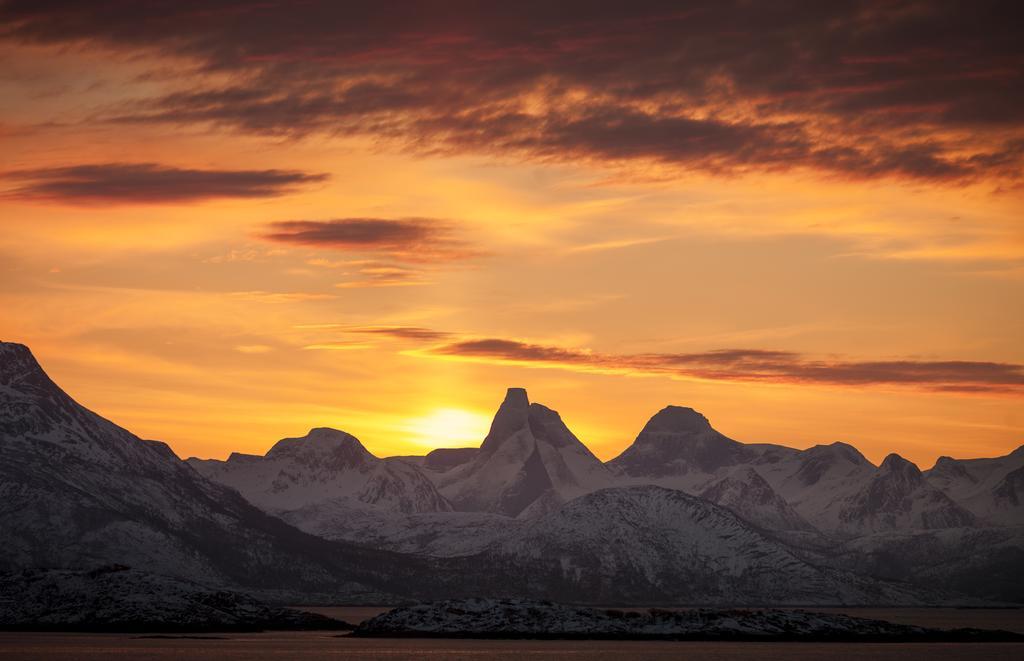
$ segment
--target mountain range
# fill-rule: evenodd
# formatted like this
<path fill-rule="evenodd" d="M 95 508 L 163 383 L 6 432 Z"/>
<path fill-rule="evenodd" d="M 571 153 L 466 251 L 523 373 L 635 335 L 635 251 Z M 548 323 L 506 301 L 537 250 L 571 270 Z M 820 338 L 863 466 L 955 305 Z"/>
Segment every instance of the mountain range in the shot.
<path fill-rule="evenodd" d="M 422 457 L 378 458 L 344 431 L 321 428 L 277 442 L 263 455 L 233 453 L 226 461 L 178 458 L 166 444 L 141 439 L 79 405 L 50 380 L 25 346 L 0 342 L 0 521 L 6 543 L 0 551 L 0 572 L 42 568 L 76 570 L 114 562 L 215 587 L 226 586 L 280 601 L 338 603 L 472 597 L 510 597 L 595 603 L 724 604 L 934 604 L 989 599 L 1024 602 L 1024 447 L 1000 458 L 960 460 L 943 457 L 927 472 L 894 453 L 876 467 L 851 445 L 836 443 L 801 450 L 778 445 L 741 443 L 718 433 L 704 416 L 690 408 L 669 406 L 655 414 L 624 453 L 605 464 L 592 454 L 554 410 L 530 401 L 524 389 L 510 387 L 480 448 L 438 449 Z"/>

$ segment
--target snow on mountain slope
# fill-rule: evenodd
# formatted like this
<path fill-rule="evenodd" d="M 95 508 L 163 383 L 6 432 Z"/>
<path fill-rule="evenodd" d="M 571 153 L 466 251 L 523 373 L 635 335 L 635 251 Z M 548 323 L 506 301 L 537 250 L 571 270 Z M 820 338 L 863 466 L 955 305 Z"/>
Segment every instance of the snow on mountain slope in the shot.
<path fill-rule="evenodd" d="M 382 594 L 366 584 L 389 585 L 389 578 L 381 571 L 379 552 L 333 543 L 306 534 L 256 509 L 234 491 L 206 480 L 161 443 L 144 441 L 77 404 L 48 378 L 26 346 L 0 342 L 0 527 L 4 538 L 0 550 L 0 571 L 40 566 L 73 568 L 118 563 L 216 585 L 235 585 L 278 594 L 329 594 L 382 599 Z M 403 567 L 402 560 L 395 558 L 394 567 Z"/>
<path fill-rule="evenodd" d="M 189 459 L 189 463 L 207 478 L 235 489 L 251 502 L 265 511 L 276 514 L 293 511 L 310 510 L 300 520 L 311 522 L 310 512 L 344 511 L 371 508 L 387 514 L 450 511 L 450 505 L 418 467 L 401 459 L 380 459 L 371 454 L 354 436 L 334 429 L 318 428 L 299 438 L 286 438 L 275 444 L 264 456 L 232 454 L 226 461 Z"/>
<path fill-rule="evenodd" d="M 838 514 L 840 529 L 849 534 L 863 534 L 883 531 L 966 527 L 976 524 L 976 518 L 942 492 L 928 484 L 918 467 L 896 454 L 889 454 L 877 472 L 863 488 L 846 499 Z"/>
<path fill-rule="evenodd" d="M 840 527 L 839 512 L 845 505 L 847 499 L 865 487 L 878 470 L 853 446 L 839 442 L 827 445 L 817 445 L 802 451 L 795 451 L 787 456 L 785 460 L 770 464 L 762 460 L 756 463 L 756 468 L 783 498 L 805 519 L 822 531 L 835 531 Z"/>
<path fill-rule="evenodd" d="M 749 523 L 766 530 L 779 531 L 813 531 L 814 527 L 804 519 L 779 495 L 771 487 L 757 471 L 750 467 L 743 467 L 715 482 L 701 492 L 700 497 L 728 509 Z"/>
<path fill-rule="evenodd" d="M 501 594 L 551 598 L 568 595 L 594 603 L 700 603 L 712 604 L 913 603 L 922 599 L 919 592 L 904 586 L 884 583 L 809 564 L 781 544 L 763 535 L 727 510 L 696 497 L 655 486 L 604 489 L 581 497 L 554 512 L 532 521 L 518 534 L 498 542 L 479 556 L 478 562 L 493 568 L 513 568 L 521 580 L 501 587 Z"/>
<path fill-rule="evenodd" d="M 730 497 L 728 507 L 758 526 L 776 530 L 799 529 L 807 524 L 822 530 L 835 530 L 838 526 L 837 511 L 842 500 L 864 486 L 876 469 L 851 446 L 840 443 L 801 450 L 770 444 L 742 444 L 717 432 L 704 416 L 690 408 L 669 405 L 650 419 L 631 446 L 607 464 L 625 484 L 653 484 L 694 494 L 707 494 L 714 499 Z"/>
<path fill-rule="evenodd" d="M 917 467 L 893 455 L 878 469 L 853 447 L 843 443 L 816 446 L 803 451 L 771 444 L 742 444 L 715 431 L 704 416 L 689 408 L 670 406 L 653 416 L 630 447 L 607 465 L 627 483 L 659 485 L 699 495 L 725 506 L 760 528 L 777 531 L 817 529 L 846 536 L 898 529 L 953 527 L 974 525 L 975 517 L 925 481 Z M 1018 492 L 1012 480 L 1001 487 L 1003 512 L 1011 511 Z"/>
<path fill-rule="evenodd" d="M 530 404 L 525 389 L 510 388 L 496 414 L 489 432 L 479 450 L 471 460 L 431 478 L 457 510 L 497 513 L 512 516 L 539 511 L 531 506 L 543 504 L 542 512 L 583 494 L 612 485 L 614 476 L 567 428 L 556 412 L 538 404 Z"/>
<path fill-rule="evenodd" d="M 996 458 L 959 460 L 941 456 L 935 466 L 924 474 L 928 483 L 946 494 L 959 504 L 984 521 L 992 524 L 1016 526 L 1024 525 L 1024 445 L 1008 455 Z"/>
<path fill-rule="evenodd" d="M 834 547 L 829 555 L 821 557 L 827 564 L 887 579 L 908 581 L 922 585 L 940 586 L 979 598 L 1022 603 L 1024 598 L 1024 527 L 956 528 L 883 532 L 851 538 Z"/>
<path fill-rule="evenodd" d="M 282 518 L 296 527 L 327 539 L 353 542 L 369 546 L 398 552 L 443 557 L 472 555 L 481 551 L 495 542 L 515 534 L 523 525 L 522 521 L 502 515 L 472 512 L 444 512 L 398 515 L 384 515 L 376 511 L 335 507 L 329 504 L 282 513 Z"/>

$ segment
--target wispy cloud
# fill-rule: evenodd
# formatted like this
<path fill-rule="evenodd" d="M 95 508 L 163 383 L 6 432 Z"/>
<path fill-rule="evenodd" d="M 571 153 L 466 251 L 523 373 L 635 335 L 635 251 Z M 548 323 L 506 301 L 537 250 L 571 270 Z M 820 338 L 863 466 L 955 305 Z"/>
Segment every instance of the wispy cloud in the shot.
<path fill-rule="evenodd" d="M 386 336 L 399 339 L 428 341 L 437 341 L 450 338 L 454 335 L 448 332 L 416 326 L 356 326 L 343 328 L 348 332 L 373 335 Z"/>
<path fill-rule="evenodd" d="M 566 253 L 584 253 L 609 251 L 662 242 L 674 238 L 669 236 L 662 237 L 634 238 L 615 239 L 597 242 L 578 244 L 572 246 L 566 249 Z"/>
<path fill-rule="evenodd" d="M 382 287 L 415 286 L 430 284 L 429 280 L 425 278 L 421 270 L 393 265 L 381 264 L 368 264 L 357 267 L 353 274 L 354 278 L 342 282 L 336 283 L 335 287 L 345 289 L 371 287 Z"/>
<path fill-rule="evenodd" d="M 261 238 L 274 242 L 356 253 L 367 253 L 384 255 L 394 260 L 409 263 L 445 262 L 463 260 L 481 254 L 456 235 L 455 225 L 447 221 L 425 218 L 384 219 L 380 218 L 344 218 L 323 221 L 301 220 L 273 222 L 260 234 Z M 385 275 L 381 270 L 367 275 Z M 392 271 L 391 276 L 398 276 L 398 271 Z"/>
<path fill-rule="evenodd" d="M 334 298 L 332 294 L 315 292 L 278 292 L 255 290 L 250 291 L 243 291 L 229 292 L 228 295 L 234 298 L 250 301 L 277 303 L 299 301 L 321 300 Z"/>
<path fill-rule="evenodd" d="M 214 170 L 186 169 L 153 163 L 105 163 L 8 171 L 0 174 L 0 179 L 15 182 L 14 186 L 3 191 L 2 196 L 12 199 L 80 204 L 123 204 L 189 202 L 218 198 L 257 198 L 281 196 L 292 192 L 300 186 L 325 181 L 329 175 L 287 170 Z"/>
<path fill-rule="evenodd" d="M 418 355 L 454 358 L 478 362 L 564 369 L 585 372 L 657 375 L 675 378 L 690 378 L 717 381 L 749 382 L 857 387 L 868 386 L 900 386 L 940 392 L 1024 394 L 1024 365 L 998 362 L 921 360 L 912 358 L 888 360 L 862 360 L 836 357 L 820 358 L 796 352 L 765 349 L 719 349 L 700 352 L 620 354 L 604 353 L 578 348 L 526 342 L 512 339 L 468 337 L 418 328 L 411 331 L 385 327 L 376 332 L 396 338 L 428 343 L 413 352 Z"/>

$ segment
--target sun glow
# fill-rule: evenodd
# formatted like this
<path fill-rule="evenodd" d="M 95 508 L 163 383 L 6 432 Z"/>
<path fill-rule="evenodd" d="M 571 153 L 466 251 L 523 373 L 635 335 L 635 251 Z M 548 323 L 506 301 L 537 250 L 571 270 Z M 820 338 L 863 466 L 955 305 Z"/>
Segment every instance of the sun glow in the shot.
<path fill-rule="evenodd" d="M 487 432 L 490 422 L 489 416 L 478 412 L 455 408 L 439 408 L 419 417 L 409 419 L 404 428 L 412 435 L 411 442 L 430 448 L 475 446 L 481 443 Z"/>

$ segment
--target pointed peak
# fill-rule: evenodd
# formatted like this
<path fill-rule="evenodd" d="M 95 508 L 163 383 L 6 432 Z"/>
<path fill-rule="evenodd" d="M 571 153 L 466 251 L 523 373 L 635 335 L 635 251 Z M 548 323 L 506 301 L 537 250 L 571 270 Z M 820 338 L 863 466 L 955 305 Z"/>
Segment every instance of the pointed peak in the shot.
<path fill-rule="evenodd" d="M 643 432 L 686 432 L 690 433 L 711 430 L 711 425 L 706 417 L 692 408 L 671 405 L 664 408 L 652 417 L 644 427 Z"/>
<path fill-rule="evenodd" d="M 499 445 L 502 441 L 527 425 L 530 408 L 530 403 L 525 389 L 512 387 L 507 390 L 506 394 L 493 419 L 490 429 L 481 446 L 481 450 L 490 452 Z"/>
<path fill-rule="evenodd" d="M 508 387 L 502 406 L 503 407 L 525 408 L 529 406 L 530 402 L 525 388 L 517 387 Z"/>
<path fill-rule="evenodd" d="M 915 464 L 895 453 L 892 453 L 885 457 L 880 467 L 881 471 L 889 473 L 896 473 L 916 475 L 921 475 L 919 468 Z"/>

